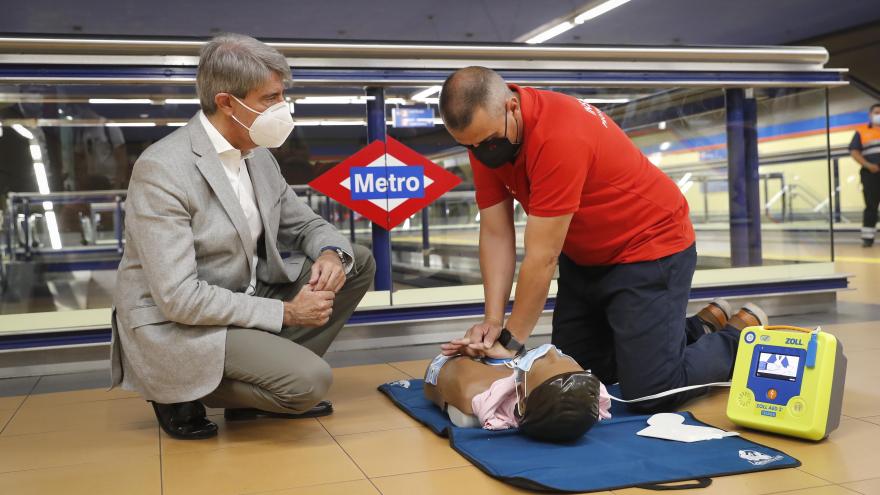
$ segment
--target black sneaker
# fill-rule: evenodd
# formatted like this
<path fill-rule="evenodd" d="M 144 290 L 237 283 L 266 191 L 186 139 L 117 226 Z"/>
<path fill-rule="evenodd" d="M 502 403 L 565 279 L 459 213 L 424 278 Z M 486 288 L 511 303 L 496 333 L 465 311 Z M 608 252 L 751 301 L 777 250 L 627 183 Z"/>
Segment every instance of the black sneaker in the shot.
<path fill-rule="evenodd" d="M 874 243 L 874 239 L 862 239 L 862 247 L 864 248 L 868 248 L 872 247 Z"/>

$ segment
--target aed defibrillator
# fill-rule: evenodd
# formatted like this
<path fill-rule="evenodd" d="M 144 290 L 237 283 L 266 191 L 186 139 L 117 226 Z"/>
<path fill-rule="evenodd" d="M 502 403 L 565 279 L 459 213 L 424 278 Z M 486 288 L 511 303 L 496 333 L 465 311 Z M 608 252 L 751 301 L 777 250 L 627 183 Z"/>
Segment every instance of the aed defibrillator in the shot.
<path fill-rule="evenodd" d="M 840 421 L 847 361 L 841 343 L 832 335 L 821 331 L 789 326 L 756 326 L 743 329 L 740 336 L 727 407 L 727 417 L 738 425 L 811 440 L 821 440 L 838 427 Z"/>

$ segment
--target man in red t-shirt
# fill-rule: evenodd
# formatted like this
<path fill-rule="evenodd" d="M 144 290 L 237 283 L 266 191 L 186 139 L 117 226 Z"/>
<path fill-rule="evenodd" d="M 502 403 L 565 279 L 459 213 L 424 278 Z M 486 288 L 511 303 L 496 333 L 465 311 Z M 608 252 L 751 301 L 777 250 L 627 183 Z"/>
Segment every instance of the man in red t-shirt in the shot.
<path fill-rule="evenodd" d="M 445 81 L 440 98 L 441 115 L 450 134 L 469 151 L 480 212 L 480 261 L 486 305 L 484 321 L 470 328 L 464 337 L 441 346 L 445 355 L 464 353 L 474 356 L 509 357 L 522 350 L 545 306 L 549 288 L 558 263 L 559 275 L 551 341 L 606 383 L 620 382 L 623 398 L 632 399 L 684 386 L 729 380 L 741 328 L 766 323 L 766 316 L 757 306 L 748 305 L 732 316 L 728 302 L 719 299 L 694 316 L 686 319 L 686 308 L 696 260 L 695 237 L 686 200 L 674 182 L 653 165 L 617 125 L 597 107 L 564 94 L 507 84 L 495 71 L 480 67 L 469 67 L 456 72 Z M 513 201 L 518 201 L 528 215 L 524 242 L 526 251 L 520 269 L 512 313 L 505 323 L 505 309 L 512 289 L 516 258 Z M 667 409 L 702 393 L 704 389 L 640 403 L 643 410 Z"/>

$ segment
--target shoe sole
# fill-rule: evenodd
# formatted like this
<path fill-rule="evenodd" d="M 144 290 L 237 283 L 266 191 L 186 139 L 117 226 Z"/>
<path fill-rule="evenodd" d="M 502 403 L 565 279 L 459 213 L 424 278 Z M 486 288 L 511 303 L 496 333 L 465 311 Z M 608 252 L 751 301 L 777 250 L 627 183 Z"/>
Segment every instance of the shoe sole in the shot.
<path fill-rule="evenodd" d="M 708 304 L 710 304 L 715 306 L 723 312 L 727 320 L 730 319 L 733 313 L 732 308 L 729 302 L 724 299 L 719 298 L 713 300 Z"/>
<path fill-rule="evenodd" d="M 226 416 L 224 413 L 224 419 L 231 422 L 238 421 L 247 421 L 262 418 L 287 419 L 295 420 L 296 419 L 303 419 L 329 416 L 334 413 L 332 406 L 325 411 L 317 412 L 310 412 L 294 415 L 288 415 L 281 413 L 253 413 L 237 414 L 234 416 Z"/>
<path fill-rule="evenodd" d="M 201 440 L 216 437 L 219 431 L 215 430 L 209 433 L 200 434 L 196 435 L 186 436 L 179 435 L 168 430 L 165 426 L 160 423 L 160 426 L 164 432 L 170 436 L 175 439 L 182 440 Z"/>
<path fill-rule="evenodd" d="M 741 308 L 756 318 L 761 326 L 765 326 L 769 324 L 769 319 L 765 311 L 754 303 L 748 303 Z"/>

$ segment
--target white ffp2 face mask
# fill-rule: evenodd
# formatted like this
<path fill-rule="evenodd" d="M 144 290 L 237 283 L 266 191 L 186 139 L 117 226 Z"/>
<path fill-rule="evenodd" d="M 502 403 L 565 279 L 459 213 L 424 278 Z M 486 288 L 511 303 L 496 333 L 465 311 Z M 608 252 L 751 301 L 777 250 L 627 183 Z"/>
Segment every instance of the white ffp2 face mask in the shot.
<path fill-rule="evenodd" d="M 233 95 L 229 95 L 245 108 L 258 115 L 250 127 L 246 126 L 233 115 L 233 119 L 243 127 L 249 131 L 249 135 L 251 139 L 256 145 L 271 148 L 276 148 L 284 143 L 294 128 L 293 120 L 287 103 L 282 101 L 269 107 L 264 112 L 259 112 L 249 107 L 243 102 Z"/>
<path fill-rule="evenodd" d="M 876 126 L 880 126 L 880 114 L 874 114 L 872 115 L 871 116 L 871 120 L 872 124 Z"/>

